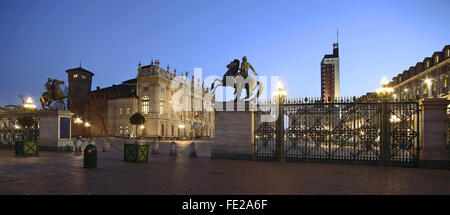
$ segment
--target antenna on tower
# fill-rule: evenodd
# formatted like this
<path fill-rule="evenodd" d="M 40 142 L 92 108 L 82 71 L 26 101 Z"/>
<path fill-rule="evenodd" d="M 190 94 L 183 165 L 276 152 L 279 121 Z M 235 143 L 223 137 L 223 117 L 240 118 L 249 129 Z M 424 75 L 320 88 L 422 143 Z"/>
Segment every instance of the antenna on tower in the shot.
<path fill-rule="evenodd" d="M 81 61 L 80 59 L 80 63 L 79 67 L 81 68 Z"/>
<path fill-rule="evenodd" d="M 338 43 L 338 39 L 339 35 L 338 28 L 337 29 L 337 39 L 336 43 Z"/>

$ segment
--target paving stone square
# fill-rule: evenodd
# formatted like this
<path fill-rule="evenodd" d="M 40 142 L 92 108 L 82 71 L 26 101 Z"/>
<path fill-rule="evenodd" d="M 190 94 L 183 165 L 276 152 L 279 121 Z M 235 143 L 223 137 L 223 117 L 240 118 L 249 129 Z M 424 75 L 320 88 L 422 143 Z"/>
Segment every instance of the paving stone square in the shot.
<path fill-rule="evenodd" d="M 161 143 L 160 154 L 156 155 L 150 155 L 148 163 L 123 163 L 123 140 L 112 140 L 111 152 L 102 152 L 102 144 L 97 144 L 99 149 L 98 158 L 98 169 L 83 169 L 83 157 L 80 153 L 62 152 L 47 152 L 41 151 L 37 157 L 14 157 L 14 150 L 0 149 L 0 194 L 153 194 L 163 195 L 176 194 L 254 194 L 258 195 L 287 194 L 291 195 L 314 194 L 444 194 L 450 194 L 450 171 L 442 170 L 411 168 L 401 168 L 359 165 L 310 163 L 301 163 L 228 160 L 218 160 L 208 158 L 208 142 L 203 142 L 199 148 L 203 154 L 196 158 L 188 158 L 188 149 L 189 141 L 178 141 L 179 152 L 177 157 L 169 156 L 167 143 Z"/>

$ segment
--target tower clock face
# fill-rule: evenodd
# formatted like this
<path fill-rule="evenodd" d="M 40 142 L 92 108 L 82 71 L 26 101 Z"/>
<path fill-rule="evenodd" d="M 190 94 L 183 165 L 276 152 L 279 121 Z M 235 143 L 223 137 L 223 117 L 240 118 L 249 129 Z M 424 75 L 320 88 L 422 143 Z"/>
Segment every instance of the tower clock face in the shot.
<path fill-rule="evenodd" d="M 82 79 L 86 79 L 86 75 L 84 74 L 82 74 Z"/>

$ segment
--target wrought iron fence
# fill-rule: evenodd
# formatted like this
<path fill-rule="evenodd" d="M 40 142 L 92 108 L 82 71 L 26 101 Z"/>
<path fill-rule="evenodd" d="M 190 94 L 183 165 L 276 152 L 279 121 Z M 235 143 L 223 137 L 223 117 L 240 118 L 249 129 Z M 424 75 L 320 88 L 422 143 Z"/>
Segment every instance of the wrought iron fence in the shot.
<path fill-rule="evenodd" d="M 26 133 L 24 128 L 18 125 L 17 118 L 18 117 L 0 117 L 0 146 L 7 147 L 12 147 L 17 142 L 26 140 L 25 139 L 25 135 Z M 37 140 L 37 139 L 39 135 L 39 123 L 38 118 L 35 118 L 35 123 L 30 129 L 30 135 L 32 140 Z"/>
<path fill-rule="evenodd" d="M 288 99 L 278 104 L 274 104 L 269 101 L 258 104 L 262 107 L 270 105 L 279 105 L 280 109 L 277 121 L 273 122 L 261 122 L 260 116 L 267 113 L 260 111 L 255 112 L 255 133 L 254 156 L 255 160 L 320 161 L 379 163 L 384 160 L 391 164 L 404 166 L 415 165 L 418 159 L 419 139 L 419 105 L 414 102 L 363 102 L 348 98 L 350 99 L 341 99 L 328 103 L 315 99 Z"/>

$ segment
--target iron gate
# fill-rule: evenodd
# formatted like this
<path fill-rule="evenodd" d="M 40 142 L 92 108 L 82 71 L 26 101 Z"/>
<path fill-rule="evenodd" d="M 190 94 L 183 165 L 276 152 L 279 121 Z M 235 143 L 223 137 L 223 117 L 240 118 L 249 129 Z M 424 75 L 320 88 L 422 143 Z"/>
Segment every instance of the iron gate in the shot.
<path fill-rule="evenodd" d="M 0 117 L 0 147 L 4 147 L 11 148 L 16 142 L 23 141 L 25 138 L 25 129 L 19 126 L 17 120 L 17 116 L 13 115 L 13 117 Z M 34 117 L 35 123 L 31 128 L 30 130 L 32 139 L 37 140 L 37 139 L 39 135 L 39 119 L 36 117 Z"/>
<path fill-rule="evenodd" d="M 255 112 L 255 129 L 254 156 L 255 160 L 322 161 L 372 163 L 384 163 L 397 166 L 415 166 L 418 160 L 419 150 L 419 107 L 417 102 L 357 102 L 352 99 L 340 100 L 339 102 L 325 103 L 319 100 L 305 99 L 303 100 L 287 100 L 278 104 L 264 103 L 260 106 L 279 105 L 278 120 L 270 122 L 261 122 L 261 116 L 268 113 L 261 111 Z"/>

